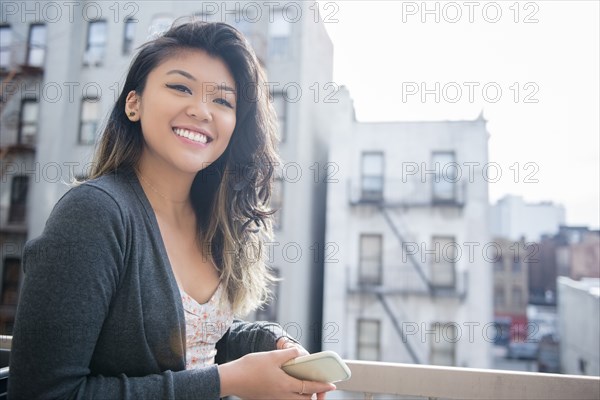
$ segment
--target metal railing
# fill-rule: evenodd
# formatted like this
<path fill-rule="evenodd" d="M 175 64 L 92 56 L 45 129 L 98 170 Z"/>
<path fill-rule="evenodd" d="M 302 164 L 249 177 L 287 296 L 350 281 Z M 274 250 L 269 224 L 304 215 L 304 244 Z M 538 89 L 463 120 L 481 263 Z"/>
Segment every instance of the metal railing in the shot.
<path fill-rule="evenodd" d="M 373 399 L 376 394 L 385 394 L 388 400 L 390 395 L 447 399 L 468 399 L 495 400 L 508 399 L 521 400 L 546 399 L 550 400 L 579 399 L 592 399 L 596 400 L 600 398 L 600 378 L 596 377 L 509 371 L 392 363 L 345 360 L 353 375 L 350 380 L 336 383 L 337 389 L 347 392 L 361 393 L 365 399 Z M 360 397 L 352 396 L 354 400 Z"/>
<path fill-rule="evenodd" d="M 359 393 L 366 399 L 373 399 L 377 394 L 442 399 L 514 400 L 555 400 L 573 399 L 582 400 L 591 399 L 596 400 L 600 398 L 600 377 L 553 374 L 496 370 L 378 362 L 346 360 L 346 363 L 351 370 L 353 376 L 347 381 L 335 383 L 339 391 Z M 12 337 L 0 335 L 0 349 L 10 352 Z M 8 372 L 8 368 L 1 368 L 0 375 Z"/>
<path fill-rule="evenodd" d="M 467 202 L 467 190 L 470 183 L 465 180 L 454 182 L 445 182 L 432 179 L 424 180 L 413 177 L 405 179 L 379 177 L 380 182 L 376 182 L 374 177 L 370 177 L 370 181 L 366 181 L 356 177 L 347 181 L 347 197 L 350 205 L 357 205 L 364 204 L 379 205 L 392 208 L 399 207 L 405 208 L 418 207 L 442 207 L 463 208 Z"/>

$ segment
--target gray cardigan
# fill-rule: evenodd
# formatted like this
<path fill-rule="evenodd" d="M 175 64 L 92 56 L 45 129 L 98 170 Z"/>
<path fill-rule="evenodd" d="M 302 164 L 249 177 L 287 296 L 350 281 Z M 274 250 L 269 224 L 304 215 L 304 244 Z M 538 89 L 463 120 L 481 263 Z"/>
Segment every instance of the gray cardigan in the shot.
<path fill-rule="evenodd" d="M 185 318 L 178 287 L 171 268 L 153 210 L 134 172 L 127 169 L 89 181 L 68 191 L 55 206 L 40 237 L 28 242 L 24 249 L 23 266 L 25 274 L 14 327 L 7 396 L 12 399 L 55 398 L 91 399 L 218 399 L 221 391 L 217 364 L 199 370 L 185 370 Z M 270 323 L 249 323 L 237 320 L 217 345 L 216 364 L 231 361 L 251 352 L 275 350 L 276 339 L 286 334 L 279 325 Z"/>

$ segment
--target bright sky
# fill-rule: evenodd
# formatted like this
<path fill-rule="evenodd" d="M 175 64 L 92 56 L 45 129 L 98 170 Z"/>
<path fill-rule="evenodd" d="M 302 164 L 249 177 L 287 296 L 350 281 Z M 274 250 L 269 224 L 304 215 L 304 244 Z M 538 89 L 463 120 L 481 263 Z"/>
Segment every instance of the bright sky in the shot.
<path fill-rule="evenodd" d="M 599 22 L 600 10 L 598 1 L 485 1 L 427 2 L 428 15 L 421 1 L 320 1 L 321 14 L 334 45 L 334 81 L 349 87 L 359 121 L 475 119 L 482 110 L 488 122 L 490 161 L 499 163 L 503 175 L 498 182 L 489 184 L 490 200 L 494 202 L 506 194 L 522 195 L 528 202 L 551 201 L 566 206 L 567 225 L 588 225 L 598 230 L 600 223 L 600 101 Z M 422 89 L 434 91 L 439 81 L 439 103 L 432 92 L 421 99 Z"/>

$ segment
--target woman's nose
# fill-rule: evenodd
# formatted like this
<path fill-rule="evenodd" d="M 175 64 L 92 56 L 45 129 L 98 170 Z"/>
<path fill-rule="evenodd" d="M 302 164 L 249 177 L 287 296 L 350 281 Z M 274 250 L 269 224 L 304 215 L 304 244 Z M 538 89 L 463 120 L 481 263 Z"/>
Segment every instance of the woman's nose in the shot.
<path fill-rule="evenodd" d="M 192 117 L 196 119 L 207 121 L 212 121 L 212 114 L 209 106 L 206 102 L 202 101 L 196 101 L 188 107 L 187 114 Z"/>

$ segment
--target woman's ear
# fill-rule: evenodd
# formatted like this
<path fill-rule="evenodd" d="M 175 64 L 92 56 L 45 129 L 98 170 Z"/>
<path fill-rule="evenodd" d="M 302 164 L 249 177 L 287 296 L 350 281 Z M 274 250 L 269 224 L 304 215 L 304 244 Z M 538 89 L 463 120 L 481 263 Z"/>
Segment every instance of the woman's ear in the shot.
<path fill-rule="evenodd" d="M 133 122 L 136 122 L 140 120 L 140 101 L 139 97 L 136 92 L 133 90 L 128 93 L 126 98 L 125 107 L 125 112 L 129 120 Z"/>

